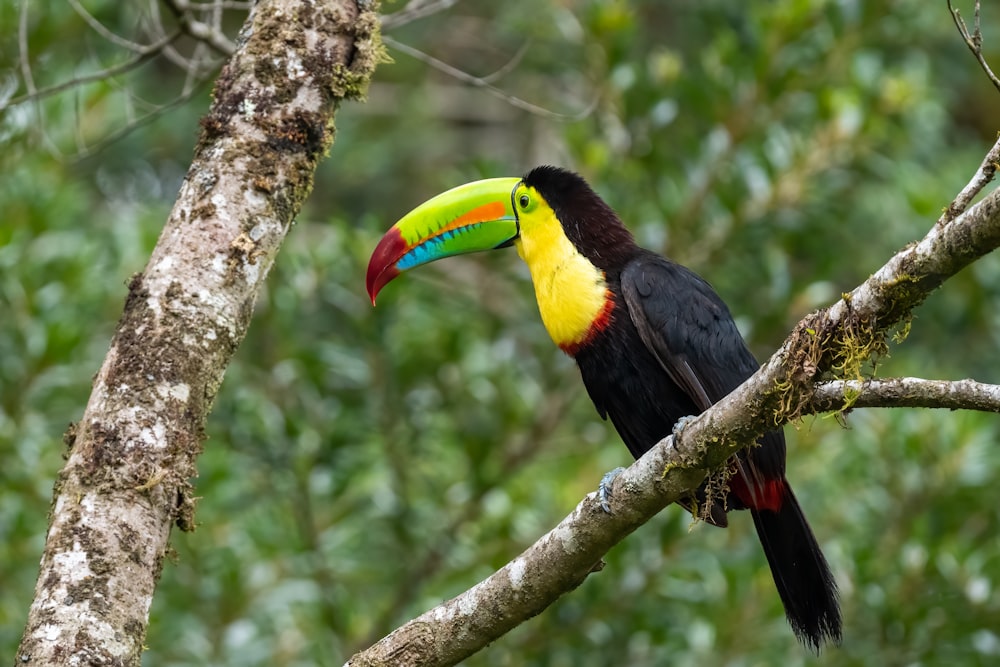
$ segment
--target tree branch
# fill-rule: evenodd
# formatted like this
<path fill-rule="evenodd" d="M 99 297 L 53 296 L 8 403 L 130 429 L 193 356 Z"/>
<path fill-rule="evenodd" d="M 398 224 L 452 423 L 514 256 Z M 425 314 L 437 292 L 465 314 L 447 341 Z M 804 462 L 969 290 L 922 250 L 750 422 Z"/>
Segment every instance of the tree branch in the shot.
<path fill-rule="evenodd" d="M 78 0 L 69 0 L 70 4 L 76 13 L 96 32 L 108 41 L 134 53 L 139 54 L 143 54 L 148 52 L 149 46 L 134 42 L 118 35 L 106 27 L 83 7 Z"/>
<path fill-rule="evenodd" d="M 953 381 L 933 380 L 910 377 L 823 382 L 816 385 L 812 398 L 812 407 L 814 412 L 825 412 L 856 408 L 934 408 L 956 410 L 960 409 L 993 412 L 1000 412 L 1000 385 L 986 384 L 969 379 Z"/>
<path fill-rule="evenodd" d="M 410 0 L 402 9 L 381 17 L 382 30 L 389 30 L 448 9 L 457 4 L 458 0 Z"/>
<path fill-rule="evenodd" d="M 436 58 L 426 53 L 387 36 L 383 36 L 383 42 L 387 45 L 431 66 L 445 74 L 465 83 L 479 88 L 515 107 L 544 118 L 561 121 L 573 121 L 580 120 L 588 116 L 596 106 L 598 101 L 596 97 L 583 110 L 570 114 L 558 113 L 509 94 L 491 84 L 490 80 L 496 77 L 492 74 L 487 78 L 477 77 Z M 506 64 L 501 71 L 506 69 Z"/>
<path fill-rule="evenodd" d="M 131 279 L 125 308 L 81 421 L 65 435 L 73 447 L 56 483 L 50 524 L 33 601 L 18 653 L 17 665 L 139 665 L 153 593 L 162 567 L 172 523 L 187 531 L 194 528 L 194 499 L 190 483 L 204 437 L 203 428 L 228 362 L 244 337 L 258 293 L 286 233 L 311 187 L 314 169 L 333 141 L 333 114 L 342 100 L 360 97 L 380 54 L 375 3 L 344 0 L 316 3 L 293 0 L 263 0 L 255 5 L 243 29 L 239 48 L 221 72 L 194 159 L 161 236 L 144 271 Z"/>
<path fill-rule="evenodd" d="M 0 112 L 11 106 L 57 94 L 81 85 L 110 78 L 127 72 L 140 66 L 159 54 L 166 47 L 176 40 L 182 33 L 178 29 L 153 43 L 134 50 L 134 55 L 127 60 L 123 62 L 89 74 L 79 76 L 45 88 L 39 89 L 35 88 L 27 94 L 0 103 Z"/>
<path fill-rule="evenodd" d="M 982 35 L 980 23 L 980 0 L 975 0 L 974 11 L 974 31 L 970 32 L 959 11 L 953 7 L 952 0 L 948 0 L 947 4 L 955 24 L 967 46 L 974 56 L 995 87 L 1000 91 L 1000 80 L 991 69 L 982 52 Z"/>
<path fill-rule="evenodd" d="M 169 9 L 173 12 L 184 32 L 193 38 L 202 41 L 220 54 L 226 56 L 231 55 L 237 46 L 214 26 L 194 18 L 192 14 L 192 7 L 188 0 L 163 0 Z M 216 9 L 213 5 L 212 9 Z"/>
<path fill-rule="evenodd" d="M 80 161 L 98 153 L 134 131 L 154 121 L 164 114 L 184 104 L 205 87 L 207 80 L 201 80 L 198 84 L 167 103 L 156 106 L 153 110 L 138 117 L 129 119 L 125 124 L 110 134 L 102 138 L 97 142 L 88 146 L 79 146 L 74 156 L 75 160 Z"/>
<path fill-rule="evenodd" d="M 903 249 L 870 278 L 830 308 L 812 314 L 799 323 L 784 344 L 749 380 L 686 426 L 678 442 L 671 436 L 657 444 L 615 480 L 611 515 L 602 512 L 592 492 L 559 525 L 486 580 L 407 623 L 347 662 L 350 667 L 393 665 L 447 666 L 457 663 L 541 611 L 601 567 L 601 559 L 608 550 L 666 506 L 697 487 L 710 471 L 722 466 L 734 452 L 755 441 L 764 432 L 810 412 L 817 382 L 839 375 L 859 376 L 862 364 L 884 352 L 891 327 L 904 320 L 942 282 L 978 258 L 1000 246 L 1000 190 L 995 190 L 965 213 L 948 222 L 935 225 L 922 240 Z"/>
<path fill-rule="evenodd" d="M 943 224 L 952 220 L 966 209 L 974 198 L 988 183 L 992 181 L 998 168 L 1000 168 L 1000 137 L 986 155 L 979 168 L 970 181 L 960 192 L 953 201 L 945 210 L 937 224 Z"/>

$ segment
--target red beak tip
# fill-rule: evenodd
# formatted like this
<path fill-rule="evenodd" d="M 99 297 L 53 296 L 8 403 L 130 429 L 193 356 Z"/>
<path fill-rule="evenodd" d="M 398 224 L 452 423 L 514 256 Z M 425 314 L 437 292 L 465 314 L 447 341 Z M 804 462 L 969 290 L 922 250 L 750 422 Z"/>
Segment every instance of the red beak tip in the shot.
<path fill-rule="evenodd" d="M 366 287 L 366 291 L 371 301 L 372 307 L 376 307 L 376 302 L 377 296 L 382 286 L 377 281 L 373 280 L 368 280 Z"/>
<path fill-rule="evenodd" d="M 399 275 L 400 271 L 395 264 L 405 252 L 408 246 L 397 229 L 391 228 L 380 241 L 374 251 L 369 261 L 366 277 L 366 289 L 374 308 L 376 302 L 376 298 L 381 289 L 394 278 Z"/>

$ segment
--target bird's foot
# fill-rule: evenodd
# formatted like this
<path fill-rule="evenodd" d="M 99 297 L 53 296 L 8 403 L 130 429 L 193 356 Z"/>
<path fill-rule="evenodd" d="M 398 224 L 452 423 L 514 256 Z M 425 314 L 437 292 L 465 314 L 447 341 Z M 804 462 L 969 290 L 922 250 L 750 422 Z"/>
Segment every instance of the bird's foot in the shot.
<path fill-rule="evenodd" d="M 672 435 L 676 444 L 687 425 L 697 417 L 697 415 L 688 415 L 680 418 L 675 424 L 672 429 Z"/>
<path fill-rule="evenodd" d="M 598 493 L 601 507 L 606 514 L 611 514 L 611 510 L 609 502 L 611 495 L 611 485 L 614 479 L 622 473 L 625 469 L 624 467 L 618 467 L 606 473 L 599 482 Z"/>

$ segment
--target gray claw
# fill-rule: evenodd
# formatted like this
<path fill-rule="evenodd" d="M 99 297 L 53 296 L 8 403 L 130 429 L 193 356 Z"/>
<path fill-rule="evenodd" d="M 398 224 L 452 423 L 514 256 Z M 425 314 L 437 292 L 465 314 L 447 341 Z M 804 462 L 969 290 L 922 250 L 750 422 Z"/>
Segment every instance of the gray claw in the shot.
<path fill-rule="evenodd" d="M 611 494 L 611 485 L 614 479 L 624 471 L 625 467 L 618 467 L 606 473 L 599 482 L 598 492 L 601 507 L 606 514 L 611 514 L 611 510 L 609 502 Z"/>
<path fill-rule="evenodd" d="M 680 418 L 675 424 L 672 429 L 672 434 L 675 441 L 679 440 L 682 433 L 689 423 L 695 419 L 698 415 L 688 415 Z"/>

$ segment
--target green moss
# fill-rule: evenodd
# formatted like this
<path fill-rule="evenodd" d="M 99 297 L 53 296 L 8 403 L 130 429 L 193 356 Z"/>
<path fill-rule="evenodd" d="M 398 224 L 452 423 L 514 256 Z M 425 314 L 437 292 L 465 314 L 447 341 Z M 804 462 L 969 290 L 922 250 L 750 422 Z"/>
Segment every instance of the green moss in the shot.
<path fill-rule="evenodd" d="M 707 475 L 701 488 L 705 498 L 701 502 L 696 518 L 703 521 L 710 522 L 713 507 L 718 504 L 726 511 L 727 505 L 727 500 L 730 490 L 729 481 L 737 470 L 737 460 L 734 456 L 730 456 L 727 464 L 712 471 Z"/>
<path fill-rule="evenodd" d="M 912 322 L 912 314 L 909 314 L 898 326 L 898 328 L 892 333 L 892 341 L 897 344 L 900 344 L 904 342 L 910 333 Z"/>
<path fill-rule="evenodd" d="M 873 373 L 879 359 L 888 353 L 888 344 L 886 334 L 874 327 L 873 322 L 867 319 L 849 316 L 838 329 L 829 345 L 830 368 L 836 377 L 849 380 L 860 380 L 864 378 L 863 370 L 870 365 Z"/>

